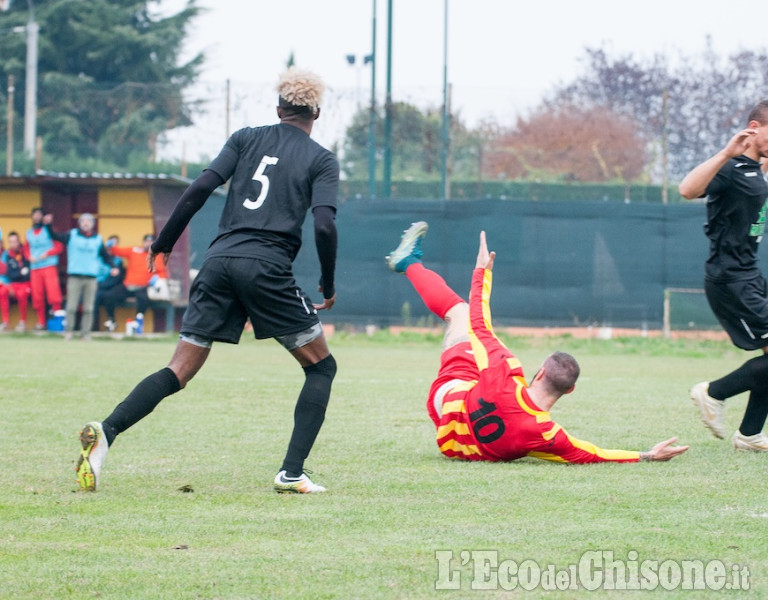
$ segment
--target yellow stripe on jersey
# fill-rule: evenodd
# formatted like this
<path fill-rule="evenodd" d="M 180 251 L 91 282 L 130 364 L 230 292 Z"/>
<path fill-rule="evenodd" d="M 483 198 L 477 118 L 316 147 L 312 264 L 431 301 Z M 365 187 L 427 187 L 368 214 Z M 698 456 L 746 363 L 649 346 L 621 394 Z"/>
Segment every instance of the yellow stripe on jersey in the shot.
<path fill-rule="evenodd" d="M 468 424 L 453 420 L 440 426 L 437 430 L 436 438 L 440 439 L 451 433 L 454 433 L 458 435 L 469 435 L 470 432 Z"/>
<path fill-rule="evenodd" d="M 555 423 L 553 427 L 549 430 L 543 433 L 542 436 L 544 440 L 549 441 L 553 439 L 556 435 L 562 428 L 561 426 Z"/>
<path fill-rule="evenodd" d="M 492 330 L 491 313 L 489 304 L 491 293 L 493 276 L 492 271 L 488 269 L 484 269 L 483 277 L 482 296 L 482 314 L 485 328 L 490 331 Z"/>
<path fill-rule="evenodd" d="M 474 358 L 479 370 L 482 371 L 488 367 L 488 355 L 484 347 L 470 326 L 469 333 L 469 339 L 473 352 Z"/>
<path fill-rule="evenodd" d="M 477 380 L 470 380 L 468 381 L 464 381 L 459 383 L 450 389 L 448 393 L 465 392 L 470 390 L 477 385 Z"/>
<path fill-rule="evenodd" d="M 492 286 L 492 271 L 485 269 L 483 275 L 483 282 L 481 296 L 481 302 L 483 322 L 483 326 L 500 345 L 505 346 L 496 336 L 493 330 L 491 321 L 490 304 L 489 304 Z M 469 328 L 469 336 L 476 363 L 480 371 L 485 370 L 488 366 L 488 355 L 486 350 L 472 328 L 470 319 Z M 511 368 L 515 368 L 521 365 L 517 359 L 512 358 L 508 360 Z"/>
<path fill-rule="evenodd" d="M 568 462 L 563 458 L 557 455 L 545 452 L 531 451 L 526 456 L 554 462 L 558 462 L 563 463 Z"/>
<path fill-rule="evenodd" d="M 574 438 L 566 432 L 564 432 L 571 443 L 575 447 L 606 460 L 628 460 L 637 459 L 639 456 L 639 452 L 635 451 L 615 450 L 608 450 L 602 449 L 589 442 L 584 441 Z"/>
<path fill-rule="evenodd" d="M 466 407 L 463 399 L 456 400 L 443 402 L 441 416 L 450 413 L 466 413 Z M 447 391 L 446 395 L 458 392 L 465 392 L 470 390 L 476 386 L 478 380 L 472 380 L 459 383 Z"/>
<path fill-rule="evenodd" d="M 456 400 L 454 401 L 449 401 L 444 403 L 442 407 L 442 415 L 450 413 L 466 413 L 466 408 L 464 400 Z"/>
<path fill-rule="evenodd" d="M 523 397 L 523 386 L 516 387 L 516 398 L 519 405 L 524 411 L 536 418 L 536 422 L 539 423 L 550 421 L 550 415 L 548 411 L 537 410 L 529 406 Z"/>
<path fill-rule="evenodd" d="M 440 446 L 440 450 L 443 454 L 447 451 L 451 451 L 462 454 L 465 456 L 476 455 L 482 455 L 477 446 L 473 444 L 467 445 L 462 444 L 454 439 L 449 439 Z"/>

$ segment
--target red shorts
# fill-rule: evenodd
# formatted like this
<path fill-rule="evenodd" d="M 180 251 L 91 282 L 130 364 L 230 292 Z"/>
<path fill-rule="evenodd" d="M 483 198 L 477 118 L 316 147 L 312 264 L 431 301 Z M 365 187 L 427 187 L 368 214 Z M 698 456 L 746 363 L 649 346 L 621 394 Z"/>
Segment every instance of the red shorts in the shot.
<path fill-rule="evenodd" d="M 469 341 L 454 345 L 443 352 L 441 356 L 441 363 L 437 376 L 431 386 L 426 405 L 430 417 L 437 426 L 439 423 L 440 417 L 434 405 L 436 393 L 445 385 L 453 381 L 469 381 L 478 380 L 480 373 Z"/>

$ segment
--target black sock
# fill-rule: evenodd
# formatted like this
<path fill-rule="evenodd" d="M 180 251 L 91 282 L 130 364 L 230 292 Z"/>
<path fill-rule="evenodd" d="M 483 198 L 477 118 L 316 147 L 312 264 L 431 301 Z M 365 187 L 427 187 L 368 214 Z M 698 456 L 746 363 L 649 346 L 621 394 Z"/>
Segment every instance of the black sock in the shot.
<path fill-rule="evenodd" d="M 720 400 L 724 400 L 731 397 L 749 390 L 759 389 L 768 385 L 768 355 L 764 354 L 747 361 L 743 365 L 732 372 L 717 380 L 710 382 L 708 394 L 713 398 Z"/>
<path fill-rule="evenodd" d="M 336 373 L 336 362 L 332 355 L 329 356 L 315 364 L 304 368 L 306 379 L 297 401 L 294 413 L 294 427 L 287 452 L 281 470 L 285 470 L 288 477 L 299 477 L 303 472 L 304 462 L 312 447 L 322 425 L 329 400 L 332 382 Z"/>
<path fill-rule="evenodd" d="M 143 379 L 132 391 L 113 411 L 102 424 L 108 444 L 111 445 L 115 437 L 152 412 L 159 402 L 180 390 L 181 386 L 175 374 L 171 369 L 167 367 Z"/>
<path fill-rule="evenodd" d="M 768 416 L 768 386 L 758 389 L 753 389 L 750 394 L 741 425 L 740 424 L 739 430 L 743 435 L 748 436 L 754 435 L 761 432 Z"/>

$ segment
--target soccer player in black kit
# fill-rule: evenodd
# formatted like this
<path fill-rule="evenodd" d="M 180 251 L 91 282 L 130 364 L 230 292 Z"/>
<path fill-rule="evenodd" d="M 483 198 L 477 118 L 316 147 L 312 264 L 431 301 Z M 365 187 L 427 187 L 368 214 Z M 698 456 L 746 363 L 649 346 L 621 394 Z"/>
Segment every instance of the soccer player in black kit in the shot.
<path fill-rule="evenodd" d="M 758 452 L 768 451 L 768 438 L 762 431 L 768 415 L 768 285 L 757 263 L 757 248 L 764 234 L 768 188 L 760 161 L 768 156 L 768 101 L 762 101 L 752 109 L 747 119 L 747 127 L 733 136 L 722 150 L 693 169 L 680 183 L 679 190 L 682 196 L 689 199 L 707 196 L 707 221 L 705 232 L 709 240 L 709 254 L 705 267 L 705 292 L 711 308 L 735 345 L 747 351 L 762 350 L 761 354 L 749 360 L 736 370 L 714 381 L 697 383 L 691 390 L 691 398 L 698 407 L 704 423 L 717 438 L 725 437 L 723 418 L 725 399 L 749 391 L 748 403 L 739 429 L 731 436 L 734 449 Z"/>
<path fill-rule="evenodd" d="M 167 223 L 152 246 L 146 262 L 152 272 L 159 254 L 167 264 L 171 250 L 190 220 L 217 187 L 231 180 L 217 235 L 207 250 L 202 268 L 193 282 L 176 349 L 167 367 L 143 379 L 103 422 L 88 422 L 80 433 L 81 450 L 76 466 L 78 483 L 83 490 L 96 491 L 105 457 L 116 436 L 152 412 L 160 401 L 185 387 L 203 365 L 214 341 L 237 344 L 249 317 L 257 339 L 274 338 L 293 355 L 305 372 L 305 382 L 295 406 L 293 431 L 283 465 L 274 479 L 274 489 L 281 493 L 310 493 L 326 491 L 306 476 L 303 466 L 323 422 L 337 366 L 325 339 L 316 310 L 331 309 L 336 299 L 334 280 L 337 244 L 335 217 L 340 167 L 335 156 L 310 138 L 313 122 L 319 117 L 323 83 L 314 73 L 292 67 L 281 76 L 277 87 L 279 124 L 235 131 L 217 157 L 185 190 Z M 313 305 L 294 280 L 291 267 L 301 245 L 302 224 L 309 209 L 313 215 L 316 247 L 320 263 L 322 303 Z"/>

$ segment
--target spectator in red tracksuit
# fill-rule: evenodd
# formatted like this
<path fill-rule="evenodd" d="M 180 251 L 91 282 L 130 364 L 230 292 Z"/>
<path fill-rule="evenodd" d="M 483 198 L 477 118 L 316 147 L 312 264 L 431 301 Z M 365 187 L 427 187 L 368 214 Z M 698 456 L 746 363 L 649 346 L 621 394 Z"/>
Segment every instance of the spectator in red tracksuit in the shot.
<path fill-rule="evenodd" d="M 54 312 L 61 310 L 62 306 L 62 297 L 58 273 L 58 255 L 62 253 L 64 248 L 62 244 L 53 240 L 49 232 L 43 225 L 43 210 L 37 207 L 32 210 L 33 226 L 26 233 L 24 252 L 30 263 L 30 281 L 32 293 L 32 305 L 37 313 L 38 321 L 34 328 L 38 332 L 46 329 L 46 304 L 50 304 Z"/>
<path fill-rule="evenodd" d="M 16 327 L 16 331 L 25 332 L 28 303 L 28 299 L 31 294 L 29 261 L 24 257 L 23 249 L 17 232 L 13 231 L 8 234 L 8 248 L 0 256 L 0 279 L 6 280 L 0 283 L 0 315 L 2 319 L 0 326 L 0 331 L 8 329 L 10 306 L 10 297 L 15 297 L 18 303 L 20 319 Z"/>
<path fill-rule="evenodd" d="M 126 297 L 135 297 L 137 304 L 137 318 L 142 317 L 149 306 L 148 288 L 159 278 L 167 278 L 168 274 L 165 265 L 161 262 L 156 265 L 156 271 L 152 274 L 147 268 L 147 256 L 154 239 L 153 234 L 147 234 L 143 237 L 141 246 L 127 247 L 111 247 L 111 255 L 127 260 L 126 272 L 123 283 L 127 291 Z"/>

